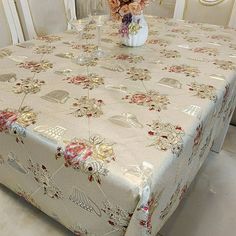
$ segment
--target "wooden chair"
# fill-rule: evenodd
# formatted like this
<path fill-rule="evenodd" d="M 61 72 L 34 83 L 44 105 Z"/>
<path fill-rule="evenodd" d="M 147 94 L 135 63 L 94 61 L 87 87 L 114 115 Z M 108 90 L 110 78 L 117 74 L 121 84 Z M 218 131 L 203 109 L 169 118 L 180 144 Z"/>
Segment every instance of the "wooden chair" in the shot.
<path fill-rule="evenodd" d="M 72 20 L 76 19 L 75 6 L 75 0 L 32 0 L 16 0 L 16 2 L 24 33 L 27 39 L 31 39 L 39 36 L 61 32 L 62 32 L 68 29 L 70 25 L 69 22 Z"/>
<path fill-rule="evenodd" d="M 19 19 L 17 13 L 15 5 L 13 0 L 1 0 L 0 3 L 0 47 L 4 47 L 11 44 L 15 44 L 24 41 L 22 30 Z"/>

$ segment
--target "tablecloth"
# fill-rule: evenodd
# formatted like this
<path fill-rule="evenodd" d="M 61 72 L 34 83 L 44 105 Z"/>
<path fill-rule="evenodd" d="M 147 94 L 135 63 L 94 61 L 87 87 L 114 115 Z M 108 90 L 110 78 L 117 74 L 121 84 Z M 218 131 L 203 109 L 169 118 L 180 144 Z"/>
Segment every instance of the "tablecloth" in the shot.
<path fill-rule="evenodd" d="M 85 56 L 96 51 L 96 26 L 91 24 L 86 27 L 81 40 L 73 30 L 56 35 L 43 36 L 34 40 L 0 50 L 0 182 L 71 230 L 77 235 L 91 235 L 95 236 L 116 235 L 136 236 L 155 235 L 175 210 L 208 154 L 219 130 L 229 121 L 235 106 L 236 30 L 221 27 L 147 16 L 149 27 L 149 39 L 143 47 L 129 48 L 121 45 L 118 33 L 119 24 L 109 21 L 102 29 L 102 48 L 105 52 L 105 57 L 86 61 L 80 65 L 75 63 L 77 55 L 83 51 Z"/>

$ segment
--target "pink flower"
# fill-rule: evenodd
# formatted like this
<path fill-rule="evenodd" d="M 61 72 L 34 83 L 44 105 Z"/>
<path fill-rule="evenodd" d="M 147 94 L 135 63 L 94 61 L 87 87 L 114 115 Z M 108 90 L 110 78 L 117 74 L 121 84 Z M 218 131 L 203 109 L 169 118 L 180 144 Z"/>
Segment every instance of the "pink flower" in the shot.
<path fill-rule="evenodd" d="M 131 97 L 131 101 L 132 103 L 141 104 L 148 102 L 151 102 L 152 100 L 153 99 L 149 96 L 145 94 L 139 93 L 141 94 L 135 94 Z"/>
<path fill-rule="evenodd" d="M 0 111 L 0 132 L 7 131 L 7 130 L 10 126 L 13 123 L 17 120 L 17 116 L 14 112 L 8 111 Z"/>
<path fill-rule="evenodd" d="M 80 167 L 80 162 L 82 162 L 84 161 L 92 155 L 92 149 L 86 144 L 82 142 L 78 141 L 75 141 L 66 146 L 66 149 L 64 153 L 64 157 L 66 162 L 66 166 Z"/>

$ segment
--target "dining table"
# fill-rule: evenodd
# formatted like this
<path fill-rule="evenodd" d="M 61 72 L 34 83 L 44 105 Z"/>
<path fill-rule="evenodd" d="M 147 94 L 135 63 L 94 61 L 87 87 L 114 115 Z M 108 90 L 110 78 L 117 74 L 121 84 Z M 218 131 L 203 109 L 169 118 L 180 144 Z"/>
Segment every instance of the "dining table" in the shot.
<path fill-rule="evenodd" d="M 101 57 L 94 56 L 98 46 L 97 26 L 93 21 L 87 25 L 80 36 L 73 30 L 51 35 L 43 35 L 30 41 L 0 49 L 0 182 L 30 203 L 69 229 L 76 235 L 105 236 L 155 236 L 173 213 L 185 195 L 210 151 L 220 152 L 236 103 L 236 29 L 219 26 L 150 16 L 146 16 L 149 28 L 149 34 L 146 44 L 140 47 L 126 47 L 120 43 L 119 23 L 108 20 L 102 27 L 101 48 L 105 54 Z M 85 59 L 78 64 L 77 55 L 83 55 Z"/>

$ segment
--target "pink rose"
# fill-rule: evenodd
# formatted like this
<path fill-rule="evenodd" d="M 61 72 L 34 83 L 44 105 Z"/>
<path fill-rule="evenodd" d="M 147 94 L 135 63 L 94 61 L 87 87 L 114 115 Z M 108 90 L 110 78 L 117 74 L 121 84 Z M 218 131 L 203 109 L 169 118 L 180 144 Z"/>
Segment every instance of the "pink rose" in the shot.
<path fill-rule="evenodd" d="M 149 96 L 141 93 L 139 94 L 134 94 L 131 98 L 131 102 L 134 103 L 139 104 L 143 104 L 147 102 L 151 102 L 152 100 L 153 99 Z"/>

